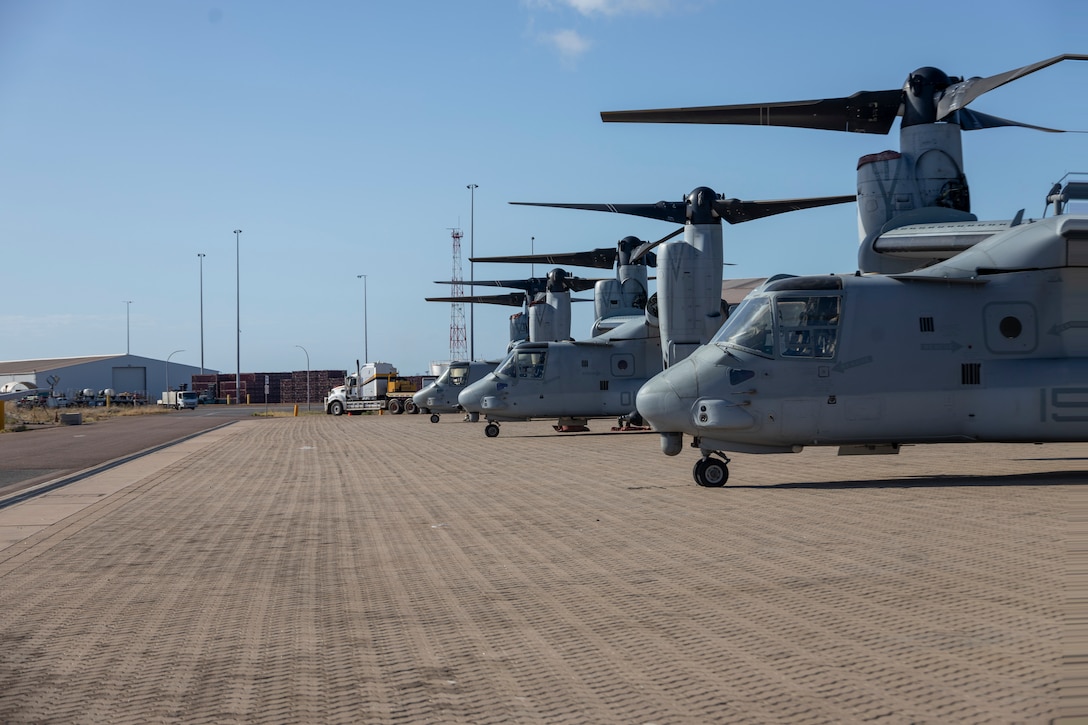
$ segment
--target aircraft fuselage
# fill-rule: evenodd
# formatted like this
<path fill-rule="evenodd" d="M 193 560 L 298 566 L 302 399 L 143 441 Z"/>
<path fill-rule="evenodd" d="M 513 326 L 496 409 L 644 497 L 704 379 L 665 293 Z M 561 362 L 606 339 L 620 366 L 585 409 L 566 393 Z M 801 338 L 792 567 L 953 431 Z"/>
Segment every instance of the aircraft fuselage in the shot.
<path fill-rule="evenodd" d="M 749 295 L 711 342 L 645 384 L 637 399 L 638 410 L 660 433 L 694 435 L 702 451 L 790 452 L 808 445 L 871 446 L 960 441 L 1031 442 L 1088 440 L 1088 265 L 1079 248 L 1088 245 L 1075 230 L 1052 246 L 1069 249 L 1061 265 L 943 279 L 924 275 L 795 277 L 774 282 Z M 1049 220 L 1021 232 L 1029 237 L 1048 234 Z M 679 452 L 674 438 L 664 450 L 671 455 Z"/>

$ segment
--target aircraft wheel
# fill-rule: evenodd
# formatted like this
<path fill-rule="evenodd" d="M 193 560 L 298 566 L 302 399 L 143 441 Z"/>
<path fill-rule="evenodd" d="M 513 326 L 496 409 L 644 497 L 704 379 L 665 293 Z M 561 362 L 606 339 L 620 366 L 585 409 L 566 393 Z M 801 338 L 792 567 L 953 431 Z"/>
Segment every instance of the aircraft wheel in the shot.
<path fill-rule="evenodd" d="M 728 480 L 729 474 L 726 461 L 710 457 L 697 461 L 693 469 L 693 478 L 698 485 L 705 487 L 723 487 Z"/>
<path fill-rule="evenodd" d="M 489 423 L 485 428 L 484 432 L 487 437 L 491 438 L 498 437 L 500 429 L 498 425 L 494 423 Z"/>
<path fill-rule="evenodd" d="M 437 414 L 431 414 L 430 418 L 430 422 L 433 423 L 438 423 L 441 417 Z"/>
<path fill-rule="evenodd" d="M 392 414 L 397 415 L 403 412 L 401 401 L 395 399 L 388 401 L 387 410 Z"/>
<path fill-rule="evenodd" d="M 337 416 L 341 416 L 344 412 L 344 404 L 340 401 L 333 401 L 329 407 L 329 411 L 332 415 Z"/>

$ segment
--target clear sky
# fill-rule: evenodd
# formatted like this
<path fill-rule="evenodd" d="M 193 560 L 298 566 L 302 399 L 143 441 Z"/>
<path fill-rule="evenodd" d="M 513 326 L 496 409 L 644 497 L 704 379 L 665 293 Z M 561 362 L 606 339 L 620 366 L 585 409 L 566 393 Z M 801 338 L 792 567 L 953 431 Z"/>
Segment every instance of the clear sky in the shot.
<path fill-rule="evenodd" d="M 450 228 L 463 229 L 464 279 L 525 278 L 529 266 L 468 264 L 467 256 L 577 251 L 612 245 L 625 235 L 655 240 L 675 228 L 661 222 L 600 213 L 510 206 L 509 201 L 586 202 L 670 202 L 703 184 L 734 198 L 765 199 L 854 193 L 857 157 L 898 146 L 898 122 L 889 137 L 780 128 L 602 124 L 601 110 L 802 100 L 901 87 L 909 71 L 930 64 L 958 76 L 988 76 L 1062 53 L 1087 53 L 1088 4 L 1082 0 L 735 2 L 731 0 L 484 0 L 283 2 L 275 0 L 0 0 L 0 238 L 4 254 L 0 293 L 0 360 L 126 352 L 184 363 L 200 365 L 200 257 L 203 252 L 204 365 L 227 373 L 236 370 L 236 297 L 240 297 L 242 371 L 288 371 L 310 369 L 348 369 L 366 352 L 412 375 L 449 356 L 450 305 L 423 301 L 449 292 L 452 263 Z M 1088 134 L 1049 134 L 1014 128 L 965 133 L 963 149 L 975 213 L 987 219 L 1042 215 L 1046 191 L 1067 172 L 1088 172 Z M 727 226 L 728 276 L 848 272 L 856 267 L 857 225 L 853 204 Z M 993 91 L 972 103 L 975 110 L 1044 126 L 1088 130 L 1088 62 L 1065 62 Z M 503 356 L 512 307 L 476 305 L 470 338 L 477 358 Z M 588 335 L 592 305 L 575 305 L 574 336 Z M 609 270 L 570 269 L 583 277 L 610 276 Z M 240 234 L 240 285 L 236 287 L 236 228 Z"/>

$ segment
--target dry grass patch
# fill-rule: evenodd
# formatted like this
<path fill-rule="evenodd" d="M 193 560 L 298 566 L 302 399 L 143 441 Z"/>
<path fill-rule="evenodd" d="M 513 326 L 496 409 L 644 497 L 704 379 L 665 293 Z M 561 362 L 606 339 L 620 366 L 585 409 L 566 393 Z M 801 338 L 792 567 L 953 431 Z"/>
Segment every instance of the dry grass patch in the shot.
<path fill-rule="evenodd" d="M 5 407 L 5 432 L 15 432 L 47 426 L 61 425 L 62 416 L 66 414 L 80 414 L 82 425 L 124 416 L 155 415 L 169 413 L 171 409 L 153 405 L 132 406 L 88 407 L 71 406 L 66 408 L 17 408 L 13 402 L 6 402 Z"/>

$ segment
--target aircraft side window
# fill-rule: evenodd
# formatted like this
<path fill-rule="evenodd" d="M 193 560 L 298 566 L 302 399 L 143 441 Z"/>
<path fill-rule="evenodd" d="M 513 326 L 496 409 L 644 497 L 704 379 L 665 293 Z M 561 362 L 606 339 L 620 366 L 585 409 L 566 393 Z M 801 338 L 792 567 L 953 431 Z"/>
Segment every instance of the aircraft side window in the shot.
<path fill-rule="evenodd" d="M 449 383 L 453 386 L 462 386 L 465 384 L 467 377 L 467 368 L 451 368 L 449 371 Z"/>
<path fill-rule="evenodd" d="M 778 318 L 778 335 L 783 356 L 795 358 L 831 358 L 835 356 L 841 304 L 841 296 L 819 296 L 804 298 L 781 298 L 777 300 Z"/>
<path fill-rule="evenodd" d="M 543 373 L 545 358 L 545 352 L 528 352 L 517 354 L 517 377 L 524 378 L 538 379 L 543 377 Z"/>

